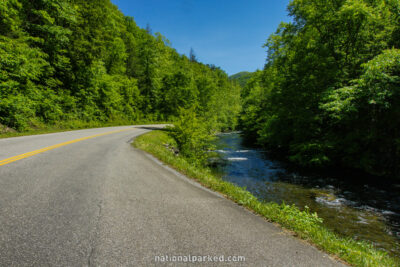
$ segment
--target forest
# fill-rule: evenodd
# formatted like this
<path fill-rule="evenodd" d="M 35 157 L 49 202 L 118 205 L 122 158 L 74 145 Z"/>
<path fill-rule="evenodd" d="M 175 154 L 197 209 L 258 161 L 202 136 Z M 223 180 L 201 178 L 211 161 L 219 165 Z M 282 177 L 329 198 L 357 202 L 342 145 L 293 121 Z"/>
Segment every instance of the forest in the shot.
<path fill-rule="evenodd" d="M 240 86 L 230 81 L 227 74 L 216 66 L 199 63 L 193 51 L 187 56 L 179 54 L 165 37 L 158 33 L 153 34 L 151 28 L 143 29 L 139 28 L 132 17 L 125 16 L 108 0 L 95 0 L 91 1 L 77 0 L 9 0 L 0 2 L 0 124 L 19 131 L 24 131 L 54 125 L 83 125 L 95 121 L 96 125 L 125 124 L 136 122 L 172 121 L 188 109 L 203 121 L 207 121 L 208 127 L 216 130 L 235 127 L 240 106 Z"/>
<path fill-rule="evenodd" d="M 354 168 L 373 175 L 396 177 L 400 177 L 400 4 L 399 0 L 292 0 L 287 8 L 293 22 L 280 24 L 275 33 L 270 36 L 265 44 L 268 54 L 264 69 L 255 73 L 245 86 L 242 93 L 243 103 L 243 111 L 240 118 L 240 124 L 247 138 L 256 141 L 258 145 L 282 155 L 297 165 L 314 168 L 339 167 Z"/>

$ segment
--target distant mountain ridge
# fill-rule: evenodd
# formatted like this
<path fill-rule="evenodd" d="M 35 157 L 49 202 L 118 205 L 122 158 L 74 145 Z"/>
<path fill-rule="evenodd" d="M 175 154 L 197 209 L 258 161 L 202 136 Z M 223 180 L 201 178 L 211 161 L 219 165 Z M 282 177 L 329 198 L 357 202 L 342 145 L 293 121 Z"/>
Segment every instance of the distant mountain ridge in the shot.
<path fill-rule="evenodd" d="M 241 87 L 244 87 L 249 79 L 253 76 L 254 72 L 243 71 L 241 72 L 240 72 L 230 76 L 229 79 L 232 80 L 236 80 Z"/>

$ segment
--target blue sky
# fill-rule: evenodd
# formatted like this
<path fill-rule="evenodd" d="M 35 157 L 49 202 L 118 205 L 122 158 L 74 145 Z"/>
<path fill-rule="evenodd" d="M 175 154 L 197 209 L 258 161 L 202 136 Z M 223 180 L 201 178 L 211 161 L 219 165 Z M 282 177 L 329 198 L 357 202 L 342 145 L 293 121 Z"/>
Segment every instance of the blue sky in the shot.
<path fill-rule="evenodd" d="M 153 32 L 159 32 L 168 39 L 179 53 L 188 55 L 191 47 L 193 48 L 197 57 L 201 62 L 218 66 L 231 75 L 241 71 L 253 71 L 263 68 L 266 56 L 266 50 L 262 47 L 269 35 L 275 31 L 281 21 L 290 21 L 286 10 L 289 0 L 112 0 L 125 15 L 132 16 L 140 27 L 145 28 L 148 23 Z"/>

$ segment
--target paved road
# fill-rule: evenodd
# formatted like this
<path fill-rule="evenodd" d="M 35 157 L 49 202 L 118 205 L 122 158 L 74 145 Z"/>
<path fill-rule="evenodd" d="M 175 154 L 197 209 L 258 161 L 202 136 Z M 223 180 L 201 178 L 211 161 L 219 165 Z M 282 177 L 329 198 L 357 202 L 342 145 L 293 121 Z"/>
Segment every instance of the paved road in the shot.
<path fill-rule="evenodd" d="M 151 157 L 129 145 L 133 138 L 150 130 L 143 127 L 112 127 L 6 139 L 0 139 L 0 266 L 150 266 L 156 264 L 155 259 L 166 260 L 165 256 L 189 256 L 224 256 L 225 261 L 230 256 L 245 256 L 245 262 L 229 264 L 235 266 L 334 266 L 341 265 L 313 247 L 282 232 L 279 228 L 215 193 L 209 191 L 164 166 Z M 204 262 L 200 265 L 222 265 L 215 262 Z M 32 151 L 37 152 L 19 157 L 14 157 Z"/>

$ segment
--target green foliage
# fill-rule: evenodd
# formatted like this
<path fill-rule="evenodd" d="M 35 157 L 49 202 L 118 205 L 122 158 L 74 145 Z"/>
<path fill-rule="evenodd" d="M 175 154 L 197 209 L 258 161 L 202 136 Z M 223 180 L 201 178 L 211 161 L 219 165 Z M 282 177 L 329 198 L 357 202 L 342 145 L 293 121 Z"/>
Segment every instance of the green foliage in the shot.
<path fill-rule="evenodd" d="M 163 80 L 163 84 L 162 93 L 164 96 L 164 104 L 163 102 L 164 110 L 163 114 L 168 114 L 173 116 L 177 116 L 180 108 L 188 109 L 189 108 L 197 103 L 198 91 L 196 87 L 193 79 L 191 75 L 189 75 L 182 71 L 178 71 L 178 72 L 165 76 Z"/>
<path fill-rule="evenodd" d="M 9 0 L 7 1 L 1 1 L 0 4 L 0 34 L 3 35 L 10 35 L 14 34 L 18 32 L 18 28 L 20 25 L 21 21 L 19 17 L 18 13 L 21 8 L 21 4 L 19 1 L 15 0 Z"/>
<path fill-rule="evenodd" d="M 26 130 L 29 126 L 29 118 L 34 116 L 34 110 L 32 101 L 28 98 L 21 95 L 17 95 L 15 96 L 11 96 L 2 100 L 0 103 L 0 112 L 1 116 L 0 118 L 3 123 L 18 130 Z"/>
<path fill-rule="evenodd" d="M 393 110 L 398 102 L 400 94 L 399 86 L 400 84 L 400 50 L 396 49 L 389 49 L 391 50 L 386 50 L 363 66 L 364 70 L 358 82 L 360 89 L 361 87 L 360 93 L 364 95 L 369 104 L 383 111 L 388 111 Z"/>
<path fill-rule="evenodd" d="M 262 111 L 262 107 L 261 107 L 263 99 L 264 90 L 262 86 L 262 72 L 258 71 L 253 74 L 252 78 L 248 80 L 242 91 L 241 97 L 243 102 L 242 104 L 244 112 L 240 115 L 240 123 L 241 127 L 245 132 L 248 138 L 254 139 L 256 137 L 259 125 L 258 120 Z"/>
<path fill-rule="evenodd" d="M 356 128 L 345 132 L 335 139 L 335 146 L 346 147 L 348 149 L 339 149 L 340 152 L 350 164 L 374 174 L 381 175 L 399 175 L 400 157 L 398 141 L 400 125 L 397 119 L 400 115 L 400 52 L 397 48 L 384 51 L 364 65 L 360 78 L 353 81 L 353 86 L 342 88 L 328 92 L 321 107 L 336 130 L 354 127 Z"/>
<path fill-rule="evenodd" d="M 205 65 L 178 54 L 170 45 L 167 39 L 158 33 L 153 35 L 148 31 L 139 28 L 131 17 L 126 17 L 108 0 L 91 1 L 77 0 L 36 0 L 9 0 L 0 2 L 0 124 L 22 131 L 33 129 L 38 125 L 51 127 L 63 121 L 81 121 L 82 125 L 103 124 L 120 121 L 171 120 L 177 116 L 181 107 L 187 109 L 193 106 L 198 106 L 197 112 L 199 117 L 215 122 L 211 128 L 215 130 L 234 127 L 236 123 L 235 117 L 238 112 L 240 104 L 240 92 L 223 71 L 217 68 Z M 201 81 L 207 81 L 206 87 Z"/>
<path fill-rule="evenodd" d="M 303 166 L 318 166 L 341 165 L 362 170 L 374 174 L 399 176 L 400 157 L 398 145 L 400 127 L 398 121 L 400 104 L 398 95 L 399 63 L 398 51 L 399 47 L 399 2 L 382 0 L 330 0 L 326 1 L 314 0 L 309 1 L 293 0 L 288 7 L 293 23 L 282 23 L 275 34 L 271 35 L 265 45 L 268 49 L 267 63 L 263 71 L 247 83 L 243 92 L 243 111 L 241 115 L 241 126 L 248 137 L 254 139 L 263 146 L 286 154 L 290 160 Z"/>
<path fill-rule="evenodd" d="M 315 213 L 311 213 L 307 206 L 304 210 L 300 210 L 294 205 L 279 204 L 271 202 L 267 203 L 262 202 L 249 192 L 242 188 L 216 177 L 209 169 L 198 165 L 194 165 L 191 160 L 182 155 L 176 156 L 171 150 L 166 148 L 166 144 L 173 146 L 177 145 L 174 138 L 165 131 L 152 131 L 135 139 L 133 145 L 138 148 L 146 151 L 150 153 L 177 170 L 194 179 L 203 185 L 213 190 L 221 193 L 228 198 L 245 207 L 259 214 L 268 220 L 279 224 L 283 227 L 292 231 L 299 237 L 313 243 L 321 249 L 344 260 L 350 264 L 356 266 L 399 266 L 398 259 L 392 258 L 382 251 L 378 250 L 371 244 L 340 237 L 331 231 L 324 227 L 322 219 Z"/>
<path fill-rule="evenodd" d="M 205 163 L 207 158 L 207 152 L 212 149 L 211 142 L 213 139 L 213 133 L 210 132 L 207 126 L 207 122 L 197 116 L 194 108 L 184 110 L 186 109 L 180 108 L 179 116 L 174 125 L 170 130 L 171 132 L 171 136 L 175 139 L 180 153 L 185 157 L 189 159 L 193 162 L 201 165 Z"/>

